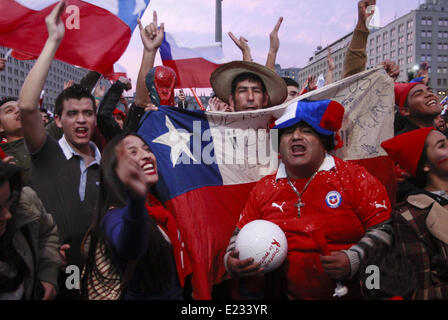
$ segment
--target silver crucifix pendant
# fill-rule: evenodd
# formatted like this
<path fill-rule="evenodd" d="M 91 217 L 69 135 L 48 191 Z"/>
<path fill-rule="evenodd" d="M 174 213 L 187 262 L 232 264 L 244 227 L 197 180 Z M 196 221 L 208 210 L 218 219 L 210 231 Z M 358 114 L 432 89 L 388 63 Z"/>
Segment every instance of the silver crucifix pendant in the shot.
<path fill-rule="evenodd" d="M 295 205 L 298 209 L 298 217 L 301 217 L 301 208 L 305 206 L 305 204 L 301 202 L 301 199 L 299 199 L 296 205 L 295 203 Z"/>

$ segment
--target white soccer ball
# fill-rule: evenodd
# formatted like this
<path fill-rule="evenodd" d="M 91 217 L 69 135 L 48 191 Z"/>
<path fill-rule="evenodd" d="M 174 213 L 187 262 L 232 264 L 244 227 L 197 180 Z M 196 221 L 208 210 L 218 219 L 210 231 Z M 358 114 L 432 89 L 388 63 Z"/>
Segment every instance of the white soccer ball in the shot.
<path fill-rule="evenodd" d="M 244 260 L 250 258 L 254 258 L 254 263 L 261 262 L 261 267 L 263 267 L 265 273 L 272 271 L 279 267 L 283 262 L 287 256 L 288 248 L 287 240 L 285 234 L 279 226 L 271 222 L 264 220 L 255 220 L 245 225 L 238 234 L 235 244 L 236 248 L 239 252 L 239 259 Z"/>

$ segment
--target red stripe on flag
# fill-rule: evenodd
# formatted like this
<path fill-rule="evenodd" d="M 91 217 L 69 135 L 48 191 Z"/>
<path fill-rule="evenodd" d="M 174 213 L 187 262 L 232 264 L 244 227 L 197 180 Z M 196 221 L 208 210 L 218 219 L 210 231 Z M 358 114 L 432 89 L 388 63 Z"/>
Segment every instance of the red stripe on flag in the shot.
<path fill-rule="evenodd" d="M 364 167 L 382 183 L 386 187 L 389 198 L 392 206 L 394 206 L 396 202 L 396 194 L 398 189 L 396 176 L 395 165 L 393 161 L 389 157 L 385 156 L 380 156 L 382 157 L 378 157 L 367 159 L 355 160 L 347 161 L 349 162 L 357 164 Z"/>
<path fill-rule="evenodd" d="M 55 56 L 56 59 L 105 74 L 112 73 L 113 64 L 121 57 L 130 40 L 131 34 L 129 26 L 117 16 L 104 9 L 79 0 L 67 0 L 67 5 L 75 4 L 80 9 L 80 29 L 66 29 L 65 36 Z M 0 12 L 5 13 L 0 16 L 0 45 L 23 51 L 30 55 L 39 55 L 48 36 L 45 22 L 45 18 L 51 11 L 54 5 L 39 11 L 34 11 L 22 6 L 13 0 L 1 0 L 0 5 Z M 64 23 L 69 16 L 64 12 L 61 17 Z"/>
<path fill-rule="evenodd" d="M 213 71 L 217 69 L 219 65 L 211 62 L 202 58 L 190 58 L 192 59 L 170 60 L 166 60 L 162 61 L 164 66 L 170 67 L 175 71 L 178 78 L 176 88 L 211 88 L 210 77 Z"/>
<path fill-rule="evenodd" d="M 38 58 L 38 55 L 35 55 L 29 54 L 25 52 L 18 50 L 13 50 L 11 54 L 12 57 L 18 60 L 33 60 Z"/>
<path fill-rule="evenodd" d="M 192 263 L 193 272 L 192 283 L 194 298 L 199 300 L 210 299 L 213 285 L 224 280 L 225 270 L 223 258 L 231 236 L 235 228 L 248 197 L 255 183 L 249 184 L 207 187 L 191 191 L 181 195 L 167 202 L 166 205 L 175 216 Z"/>
<path fill-rule="evenodd" d="M 113 73 L 105 76 L 107 79 L 115 82 L 116 80 L 117 82 L 120 77 L 124 77 L 127 78 L 127 74 L 126 73 L 122 73 L 118 72 L 117 73 Z"/>

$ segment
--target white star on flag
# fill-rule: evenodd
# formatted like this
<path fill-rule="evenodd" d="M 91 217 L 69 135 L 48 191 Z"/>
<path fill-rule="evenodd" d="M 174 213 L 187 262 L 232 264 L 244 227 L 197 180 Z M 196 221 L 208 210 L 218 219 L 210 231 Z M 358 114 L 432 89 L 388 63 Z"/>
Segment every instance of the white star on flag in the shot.
<path fill-rule="evenodd" d="M 171 149 L 170 157 L 174 168 L 180 156 L 183 152 L 191 159 L 194 161 L 197 161 L 192 154 L 189 147 L 190 142 L 190 138 L 194 133 L 189 133 L 181 132 L 177 131 L 167 115 L 166 117 L 166 126 L 169 131 L 153 140 L 152 142 L 166 145 L 170 147 Z"/>
<path fill-rule="evenodd" d="M 141 12 L 145 10 L 146 6 L 146 4 L 144 0 L 136 0 L 136 5 L 134 10 L 133 15 L 138 15 L 139 19 L 140 18 Z"/>

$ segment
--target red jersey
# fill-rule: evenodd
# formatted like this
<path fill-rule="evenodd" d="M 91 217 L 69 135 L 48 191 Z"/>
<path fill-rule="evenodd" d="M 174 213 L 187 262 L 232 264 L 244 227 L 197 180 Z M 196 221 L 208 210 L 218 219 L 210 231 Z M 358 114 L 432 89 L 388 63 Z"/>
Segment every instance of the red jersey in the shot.
<path fill-rule="evenodd" d="M 311 237 L 301 231 L 306 224 L 315 219 L 325 221 L 324 231 L 329 250 L 334 251 L 346 250 L 357 243 L 364 235 L 367 230 L 390 219 L 391 208 L 386 190 L 382 184 L 363 167 L 345 162 L 337 158 L 327 155 L 319 171 L 300 198 L 305 205 L 301 210 L 301 214 L 299 218 L 297 206 L 298 198 L 286 179 L 285 165 L 281 164 L 277 174 L 267 176 L 258 182 L 252 191 L 238 222 L 237 227 L 241 229 L 244 225 L 254 220 L 261 219 L 273 222 L 280 226 L 287 236 L 288 242 L 288 254 L 286 262 L 286 268 L 288 283 L 288 293 L 292 298 L 301 299 L 327 299 L 331 298 L 336 285 L 334 280 L 330 279 L 323 270 L 320 260 L 320 253 L 318 248 Z M 299 193 L 303 190 L 309 179 L 291 180 Z"/>

